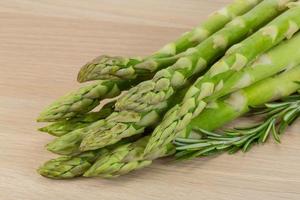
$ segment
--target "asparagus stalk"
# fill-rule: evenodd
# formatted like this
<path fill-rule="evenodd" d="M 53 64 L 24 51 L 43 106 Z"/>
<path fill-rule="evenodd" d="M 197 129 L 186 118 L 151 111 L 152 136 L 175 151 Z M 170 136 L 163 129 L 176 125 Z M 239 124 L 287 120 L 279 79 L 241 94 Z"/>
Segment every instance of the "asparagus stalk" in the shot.
<path fill-rule="evenodd" d="M 275 0 L 266 0 L 244 15 L 235 19 L 225 27 L 213 35 L 196 47 L 190 55 L 181 58 L 172 66 L 158 72 L 152 80 L 146 81 L 133 88 L 125 95 L 119 99 L 116 104 L 116 111 L 104 121 L 105 125 L 96 130 L 89 131 L 84 138 L 81 144 L 81 150 L 84 151 L 100 148 L 114 143 L 125 137 L 138 133 L 143 132 L 144 128 L 153 124 L 159 117 L 159 115 L 163 114 L 168 106 L 168 101 L 170 102 L 175 91 L 184 85 L 187 79 L 198 73 L 207 66 L 215 61 L 215 59 L 222 55 L 229 46 L 245 38 L 248 34 L 264 25 L 283 11 L 287 2 Z M 257 55 L 261 52 L 256 51 Z"/>
<path fill-rule="evenodd" d="M 179 57 L 175 55 L 183 52 L 192 47 L 196 46 L 208 37 L 222 28 L 235 17 L 244 14 L 250 10 L 263 0 L 235 0 L 234 2 L 214 13 L 205 21 L 191 31 L 184 34 L 179 38 L 177 40 L 166 45 L 161 49 L 152 55 L 144 59 L 138 58 L 116 57 L 104 56 L 100 56 L 83 66 L 78 75 L 78 81 L 83 82 L 91 80 L 101 80 L 105 79 L 109 80 L 130 79 L 135 79 L 137 76 L 142 77 L 148 77 L 158 70 L 174 63 Z"/>
<path fill-rule="evenodd" d="M 151 138 L 150 138 L 149 143 L 145 150 L 145 154 L 150 157 L 155 156 L 156 155 L 155 150 L 166 144 L 170 143 L 180 132 L 185 131 L 184 129 L 187 124 L 204 109 L 208 102 L 205 98 L 213 95 L 217 91 L 221 91 L 225 82 L 233 73 L 242 69 L 256 56 L 264 52 L 277 44 L 286 38 L 288 39 L 292 37 L 294 33 L 298 31 L 300 26 L 300 6 L 295 6 L 284 13 L 270 23 L 265 27 L 242 42 L 238 44 L 238 48 L 231 49 L 228 55 L 219 61 L 202 77 L 198 79 L 188 92 L 184 100 L 180 105 L 176 106 L 169 111 L 160 125 L 156 127 Z M 243 87 L 243 84 L 239 84 L 239 88 Z M 254 80 L 250 80 L 251 83 L 256 81 Z"/>
<path fill-rule="evenodd" d="M 247 88 L 243 89 L 238 92 L 234 93 L 230 97 L 220 99 L 209 106 L 188 125 L 187 130 L 184 135 L 180 135 L 176 140 L 177 148 L 178 151 L 177 156 L 183 156 L 188 157 L 200 155 L 204 155 L 203 149 L 199 143 L 197 148 L 189 145 L 200 141 L 193 139 L 194 134 L 199 134 L 193 130 L 205 130 L 205 133 L 216 129 L 248 112 L 251 107 L 261 105 L 270 101 L 280 99 L 297 91 L 300 87 L 300 85 L 295 83 L 295 80 L 300 80 L 300 65 L 277 76 L 263 80 Z M 143 158 L 143 152 L 149 138 L 148 135 L 137 142 L 129 144 L 124 144 L 112 151 L 104 151 L 92 167 L 81 168 L 80 173 L 68 173 L 74 176 L 83 174 L 88 177 L 98 176 L 108 178 L 116 177 L 137 169 L 150 165 L 152 160 Z M 54 165 L 45 164 L 41 169 L 42 175 L 53 178 L 53 174 L 58 174 L 54 178 L 68 178 L 73 176 L 65 177 L 60 169 L 69 169 L 70 164 L 63 162 L 59 162 L 61 157 L 51 162 L 56 161 Z M 291 113 L 287 119 L 294 119 L 295 114 L 299 113 L 299 100 L 292 99 L 283 104 L 268 104 L 273 110 L 269 114 L 275 114 L 274 111 L 278 112 L 285 111 L 285 113 Z M 163 147 L 157 157 L 163 157 L 174 153 L 174 147 L 171 143 Z M 236 100 L 241 95 L 248 101 L 242 101 L 243 105 Z M 292 112 L 296 109 L 285 109 L 288 108 L 295 108 L 295 103 L 297 108 L 298 113 Z M 75 159 L 81 156 L 69 157 Z M 279 106 L 285 108 L 278 110 Z M 71 166 L 77 168 L 76 164 Z M 80 167 L 82 162 L 78 162 Z M 289 124 L 292 121 L 288 120 Z"/>

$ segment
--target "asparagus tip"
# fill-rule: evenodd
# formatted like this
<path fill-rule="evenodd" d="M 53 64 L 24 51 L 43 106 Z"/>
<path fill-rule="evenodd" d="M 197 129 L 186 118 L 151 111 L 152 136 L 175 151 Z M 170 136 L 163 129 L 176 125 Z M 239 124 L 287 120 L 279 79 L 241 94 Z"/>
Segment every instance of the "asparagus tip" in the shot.
<path fill-rule="evenodd" d="M 130 61 L 135 60 L 135 61 L 140 59 L 138 58 L 132 58 L 116 56 L 112 56 L 102 55 L 89 62 L 83 66 L 82 67 L 79 72 L 77 77 L 77 81 L 81 83 L 84 82 L 88 81 L 105 79 L 114 80 L 119 80 L 125 78 L 125 79 L 135 77 L 135 71 L 131 68 L 130 67 Z"/>

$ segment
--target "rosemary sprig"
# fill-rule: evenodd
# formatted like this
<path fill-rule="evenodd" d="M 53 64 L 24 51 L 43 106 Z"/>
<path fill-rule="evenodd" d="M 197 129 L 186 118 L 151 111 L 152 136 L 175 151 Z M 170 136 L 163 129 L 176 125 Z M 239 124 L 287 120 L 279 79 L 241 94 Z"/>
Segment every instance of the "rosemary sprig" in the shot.
<path fill-rule="evenodd" d="M 232 154 L 240 150 L 247 152 L 256 143 L 260 144 L 266 142 L 270 135 L 272 135 L 276 142 L 280 143 L 280 135 L 285 132 L 286 128 L 292 124 L 300 115 L 300 93 L 295 95 L 292 95 L 283 99 L 279 102 L 268 103 L 261 107 L 255 109 L 254 115 L 262 115 L 263 119 L 260 123 L 247 127 L 235 128 L 231 130 L 226 130 L 221 133 L 214 133 L 202 129 L 194 130 L 202 135 L 202 138 L 197 140 L 193 139 L 178 138 L 173 142 L 176 146 L 177 152 L 176 156 L 180 159 L 184 159 L 210 155 L 225 152 Z"/>

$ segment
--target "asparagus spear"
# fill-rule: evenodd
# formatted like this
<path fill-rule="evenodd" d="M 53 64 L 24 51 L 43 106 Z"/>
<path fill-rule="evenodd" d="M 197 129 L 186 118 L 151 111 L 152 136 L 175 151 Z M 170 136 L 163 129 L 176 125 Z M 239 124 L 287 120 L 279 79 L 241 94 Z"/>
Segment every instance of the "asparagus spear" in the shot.
<path fill-rule="evenodd" d="M 177 40 L 166 45 L 156 53 L 144 59 L 138 58 L 116 57 L 104 56 L 100 56 L 83 66 L 78 75 L 78 81 L 81 82 L 92 80 L 99 80 L 107 79 L 111 80 L 126 79 L 134 79 L 138 76 L 144 77 L 144 76 L 148 77 L 158 70 L 174 63 L 179 57 L 175 55 L 183 52 L 192 47 L 196 46 L 208 37 L 222 28 L 235 17 L 244 14 L 250 10 L 262 0 L 235 0 L 233 3 L 209 16 L 209 18 L 191 31 L 186 33 L 179 38 Z"/>
<path fill-rule="evenodd" d="M 84 151 L 100 148 L 114 143 L 125 137 L 138 133 L 143 132 L 144 128 L 153 124 L 166 109 L 168 106 L 168 101 L 172 100 L 172 96 L 177 89 L 182 87 L 187 79 L 196 74 L 225 52 L 226 48 L 243 39 L 251 32 L 257 29 L 272 19 L 283 11 L 287 2 L 280 5 L 278 0 L 266 0 L 244 15 L 235 19 L 224 28 L 214 34 L 194 49 L 193 53 L 178 60 L 178 62 L 172 66 L 158 72 L 152 80 L 146 81 L 133 88 L 125 95 L 119 99 L 116 104 L 117 111 L 110 116 L 104 121 L 105 125 L 98 129 L 89 131 L 84 138 L 81 144 L 81 150 Z M 227 38 L 224 44 L 224 38 Z M 255 53 L 260 53 L 259 50 Z M 260 16 L 258 19 L 256 16 Z"/>
<path fill-rule="evenodd" d="M 261 105 L 267 102 L 279 99 L 295 92 L 300 88 L 300 85 L 293 82 L 300 79 L 300 65 L 288 71 L 284 72 L 277 76 L 263 80 L 251 86 L 233 94 L 229 97 L 220 99 L 209 106 L 188 125 L 187 130 L 184 135 L 180 135 L 176 140 L 177 147 L 178 151 L 177 156 L 181 156 L 190 157 L 190 156 L 203 155 L 205 152 L 199 143 L 199 140 L 192 139 L 195 130 L 205 130 L 205 133 L 216 129 L 246 113 L 251 107 Z M 87 167 L 77 173 L 67 173 L 74 176 L 64 176 L 66 170 L 60 169 L 69 169 L 70 164 L 63 162 L 59 162 L 61 158 L 55 159 L 54 165 L 44 164 L 39 172 L 48 172 L 41 175 L 53 178 L 53 174 L 58 174 L 54 178 L 68 178 L 83 174 L 87 177 L 98 176 L 108 178 L 116 177 L 137 169 L 150 165 L 152 160 L 143 158 L 143 151 L 150 136 L 147 136 L 132 144 L 124 144 L 112 151 L 104 151 L 91 168 Z M 291 113 L 285 115 L 287 119 L 294 119 L 295 114 L 299 113 L 299 94 L 296 98 L 286 100 L 287 103 L 271 104 L 267 104 L 273 109 L 268 111 L 270 116 L 274 114 L 274 110 L 277 112 Z M 163 157 L 174 153 L 174 148 L 171 143 L 163 147 L 157 157 Z M 247 99 L 242 106 L 236 100 L 238 95 L 242 95 Z M 194 143 L 198 144 L 198 149 L 189 145 Z M 67 157 L 76 160 L 80 155 L 73 157 Z M 81 166 L 82 162 L 78 162 L 77 166 Z M 202 140 L 205 144 L 210 143 Z M 77 168 L 76 164 L 71 166 Z M 292 121 L 287 120 L 288 124 Z M 295 109 L 295 103 L 296 105 L 298 109 Z M 207 149 L 211 151 L 213 149 L 207 148 Z M 298 112 L 292 112 L 296 110 Z"/>
<path fill-rule="evenodd" d="M 92 112 L 77 116 L 68 120 L 69 119 L 64 119 L 51 124 L 46 126 L 39 129 L 40 131 L 48 133 L 54 136 L 62 136 L 74 130 L 87 127 L 88 126 L 92 123 L 105 118 L 107 117 L 113 112 L 114 102 L 112 102 L 105 105 L 97 112 Z"/>
<path fill-rule="evenodd" d="M 280 42 L 285 38 L 290 39 L 293 35 L 293 34 L 299 30 L 300 24 L 300 6 L 295 6 L 284 13 L 270 23 L 265 27 L 242 42 L 233 50 L 229 50 L 230 52 L 228 56 L 226 56 L 215 64 L 204 76 L 198 79 L 188 92 L 184 100 L 180 105 L 176 106 L 170 110 L 163 121 L 154 131 L 145 150 L 145 154 L 150 157 L 155 154 L 155 150 L 170 142 L 182 131 L 184 131 L 185 126 L 204 109 L 208 102 L 205 98 L 213 95 L 217 91 L 223 92 L 222 90 L 224 83 L 235 71 L 239 71 L 245 66 L 256 56 L 272 47 Z M 239 83 L 239 87 L 243 87 L 243 84 Z M 255 82 L 255 80 L 250 80 L 250 82 Z M 263 75 L 257 77 L 263 77 Z M 229 91 L 233 89 L 232 87 Z"/>

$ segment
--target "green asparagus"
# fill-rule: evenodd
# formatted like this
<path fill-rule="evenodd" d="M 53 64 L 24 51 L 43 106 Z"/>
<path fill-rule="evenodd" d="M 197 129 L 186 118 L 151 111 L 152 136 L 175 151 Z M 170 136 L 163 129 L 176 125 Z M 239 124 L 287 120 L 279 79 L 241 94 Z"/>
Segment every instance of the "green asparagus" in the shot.
<path fill-rule="evenodd" d="M 283 3 L 282 1 L 274 0 L 266 0 L 244 15 L 237 18 L 230 23 L 224 28 L 214 34 L 194 49 L 193 53 L 180 59 L 172 66 L 158 72 L 152 80 L 143 82 L 130 90 L 127 94 L 118 99 L 116 105 L 116 111 L 104 121 L 105 125 L 95 130 L 88 131 L 81 144 L 81 150 L 84 151 L 100 148 L 114 143 L 125 137 L 138 133 L 143 132 L 144 128 L 151 125 L 165 112 L 168 105 L 168 101 L 172 101 L 172 97 L 175 91 L 182 87 L 188 78 L 196 74 L 214 61 L 225 52 L 227 48 L 245 38 L 254 30 L 256 30 L 268 22 L 283 11 L 287 2 Z M 226 43 L 222 43 L 224 38 L 226 38 Z M 260 16 L 258 19 L 256 16 Z"/>
<path fill-rule="evenodd" d="M 213 103 L 208 107 L 188 125 L 185 135 L 181 135 L 175 140 L 178 147 L 178 152 L 177 156 L 191 157 L 196 150 L 191 151 L 190 146 L 186 146 L 188 150 L 179 150 L 185 145 L 192 143 L 199 142 L 195 138 L 200 139 L 200 135 L 196 130 L 205 130 L 206 133 L 222 126 L 247 112 L 251 107 L 263 104 L 271 100 L 276 100 L 295 92 L 300 86 L 293 83 L 300 75 L 299 66 L 276 77 L 263 80 L 258 83 L 232 95 L 229 97 L 221 99 Z M 46 177 L 63 179 L 75 177 L 84 174 L 88 177 L 95 176 L 99 176 L 109 178 L 118 176 L 151 164 L 152 160 L 143 160 L 143 151 L 150 136 L 141 139 L 134 144 L 123 144 L 117 147 L 112 151 L 104 149 L 83 153 L 75 157 L 68 156 L 61 157 L 47 162 L 39 169 L 39 173 Z M 271 103 L 267 104 L 270 109 L 267 110 L 268 116 L 274 115 L 274 109 L 276 112 L 289 111 L 290 114 L 285 119 L 294 119 L 295 115 L 300 112 L 299 107 L 299 95 L 284 99 L 285 103 Z M 244 109 L 240 109 L 240 104 L 230 103 L 236 94 L 242 94 L 246 94 L 247 98 L 249 97 Z M 160 153 L 159 157 L 166 156 L 175 152 L 170 142 L 170 145 L 165 146 Z M 87 161 L 85 155 L 92 155 Z M 295 113 L 295 104 L 299 111 Z M 90 167 L 96 159 L 98 160 L 92 167 Z M 281 130 L 286 126 L 283 122 Z M 285 120 L 290 124 L 291 120 Z M 286 84 L 282 84 L 283 80 Z"/>
<path fill-rule="evenodd" d="M 112 80 L 117 80 L 134 79 L 138 76 L 145 77 L 143 76 L 150 77 L 156 71 L 172 64 L 181 56 L 175 56 L 175 55 L 183 52 L 192 47 L 196 46 L 208 37 L 222 28 L 235 17 L 244 14 L 250 10 L 263 0 L 236 0 L 226 7 L 214 13 L 204 22 L 191 31 L 184 34 L 177 40 L 166 45 L 156 53 L 144 59 L 138 58 L 116 57 L 104 56 L 100 56 L 83 66 L 78 75 L 78 81 L 81 82 L 92 80 L 101 80 L 105 79 Z"/>
<path fill-rule="evenodd" d="M 299 30 L 300 24 L 300 6 L 295 6 L 278 17 L 266 26 L 245 40 L 229 51 L 228 55 L 219 61 L 202 77 L 198 79 L 188 92 L 184 100 L 180 105 L 176 106 L 170 110 L 161 124 L 157 126 L 153 133 L 145 150 L 145 156 L 150 157 L 156 155 L 155 150 L 166 144 L 170 143 L 177 135 L 184 131 L 186 125 L 205 108 L 208 102 L 205 98 L 212 96 L 217 91 L 221 91 L 226 80 L 237 71 L 242 69 L 258 55 L 264 52 L 277 44 L 286 38 L 289 39 Z M 252 84 L 256 80 L 250 80 Z M 260 78 L 267 78 L 261 75 Z M 241 83 L 240 88 L 244 87 Z"/>
<path fill-rule="evenodd" d="M 290 95 L 300 89 L 300 32 L 300 2 L 295 0 L 236 0 L 235 2 L 213 15 L 204 23 L 174 42 L 167 45 L 157 52 L 147 58 L 133 58 L 102 56 L 89 63 L 81 69 L 78 78 L 79 82 L 104 79 L 83 87 L 63 97 L 52 104 L 39 115 L 38 122 L 55 122 L 39 130 L 59 137 L 47 145 L 48 150 L 64 156 L 48 161 L 37 170 L 41 175 L 55 179 L 66 179 L 80 176 L 93 177 L 113 178 L 150 165 L 154 159 L 174 155 L 181 159 L 212 155 L 224 152 L 234 153 L 239 150 L 247 151 L 256 143 L 263 143 L 271 136 L 280 143 L 280 136 L 300 115 L 300 95 Z M 264 116 L 260 122 L 250 127 L 236 128 L 217 133 L 214 130 L 250 111 Z M 100 111 L 89 113 L 105 99 L 117 97 L 123 90 L 130 90 L 115 101 L 104 106 Z M 205 75 L 201 73 L 208 69 Z"/>

